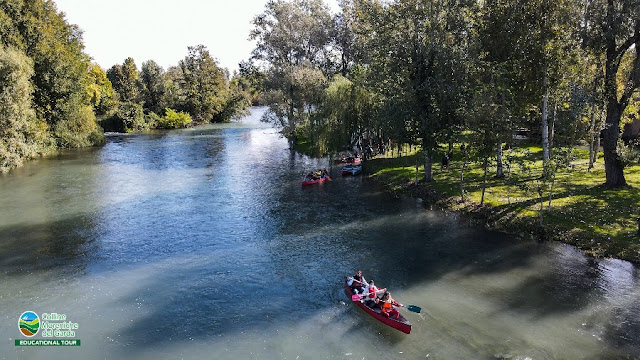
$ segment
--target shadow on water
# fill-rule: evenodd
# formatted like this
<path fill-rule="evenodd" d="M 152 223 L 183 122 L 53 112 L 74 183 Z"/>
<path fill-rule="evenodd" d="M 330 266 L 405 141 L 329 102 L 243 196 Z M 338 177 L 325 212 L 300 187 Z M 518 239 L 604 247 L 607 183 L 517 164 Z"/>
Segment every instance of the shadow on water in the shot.
<path fill-rule="evenodd" d="M 78 215 L 67 219 L 34 225 L 17 225 L 0 228 L 0 236 L 3 240 L 0 246 L 0 266 L 6 276 L 30 274 L 36 274 L 40 272 L 55 269 L 60 269 L 69 275 L 77 275 L 83 273 L 88 263 L 93 260 L 93 256 L 98 252 L 99 246 L 95 229 L 97 225 L 93 217 L 84 215 Z"/>

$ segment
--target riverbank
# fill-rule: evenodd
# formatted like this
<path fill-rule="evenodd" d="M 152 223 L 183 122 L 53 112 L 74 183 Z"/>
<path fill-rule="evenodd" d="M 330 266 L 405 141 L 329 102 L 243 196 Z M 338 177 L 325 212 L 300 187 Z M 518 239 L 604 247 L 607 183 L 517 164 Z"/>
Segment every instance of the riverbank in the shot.
<path fill-rule="evenodd" d="M 423 177 L 424 166 L 419 166 L 416 178 L 416 163 L 420 160 L 413 154 L 396 157 L 378 157 L 368 160 L 365 169 L 367 175 L 391 191 L 422 199 L 425 203 L 446 211 L 454 211 L 462 214 L 474 223 L 521 238 L 558 241 L 574 245 L 595 257 L 612 257 L 640 263 L 640 236 L 638 232 L 638 218 L 640 214 L 640 165 L 636 164 L 624 170 L 629 187 L 624 189 L 609 189 L 601 186 L 605 179 L 603 160 L 599 160 L 593 169 L 588 171 L 588 153 L 576 149 L 576 157 L 567 168 L 558 171 L 554 184 L 553 196 L 549 205 L 549 184 L 538 184 L 539 172 L 513 169 L 513 173 L 504 178 L 495 177 L 495 165 L 491 168 L 487 180 L 484 202 L 481 206 L 483 171 L 481 164 L 466 163 L 464 173 L 464 202 L 460 195 L 460 177 L 462 166 L 460 154 L 456 151 L 448 168 L 443 169 L 439 163 L 434 164 L 434 182 L 415 181 Z M 536 185 L 544 187 L 542 210 L 538 194 L 535 190 Z M 537 158 L 541 149 L 532 147 L 529 154 L 533 158 Z M 530 167 L 542 167 L 533 160 Z M 542 227 L 539 221 L 542 212 Z"/>

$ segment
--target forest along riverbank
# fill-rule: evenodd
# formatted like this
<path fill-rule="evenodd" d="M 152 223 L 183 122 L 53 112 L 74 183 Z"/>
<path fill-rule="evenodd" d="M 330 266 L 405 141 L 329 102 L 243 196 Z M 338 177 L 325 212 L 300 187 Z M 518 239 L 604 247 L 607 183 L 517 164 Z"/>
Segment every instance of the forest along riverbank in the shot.
<path fill-rule="evenodd" d="M 542 199 L 538 197 L 536 186 L 547 186 L 548 191 L 550 184 L 540 183 L 538 173 L 510 174 L 513 179 L 502 179 L 488 174 L 484 202 L 481 206 L 483 171 L 480 164 L 465 163 L 464 180 L 464 202 L 460 196 L 460 181 L 462 165 L 460 152 L 455 148 L 452 160 L 447 168 L 434 164 L 435 183 L 416 181 L 416 154 L 408 154 L 391 157 L 379 157 L 368 160 L 365 169 L 366 175 L 383 185 L 391 192 L 400 193 L 424 200 L 425 205 L 434 206 L 445 211 L 452 211 L 462 214 L 473 223 L 520 238 L 534 239 L 540 241 L 552 240 L 574 245 L 596 258 L 611 257 L 640 263 L 640 164 L 628 166 L 626 172 L 629 188 L 611 189 L 600 186 L 604 181 L 604 171 L 602 162 L 596 163 L 595 168 L 588 170 L 588 153 L 574 149 L 576 158 L 571 164 L 571 171 L 558 172 L 554 185 L 555 190 L 551 201 L 547 191 Z M 421 179 L 423 167 L 419 166 L 417 179 Z M 534 155 L 542 149 L 532 148 Z"/>

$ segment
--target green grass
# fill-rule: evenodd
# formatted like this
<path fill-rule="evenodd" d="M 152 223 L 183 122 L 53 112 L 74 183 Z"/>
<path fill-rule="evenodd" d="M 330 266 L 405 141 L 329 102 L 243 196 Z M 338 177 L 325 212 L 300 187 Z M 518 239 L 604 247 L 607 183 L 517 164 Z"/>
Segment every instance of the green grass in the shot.
<path fill-rule="evenodd" d="M 535 184 L 541 173 L 542 163 L 533 159 L 541 159 L 541 148 L 532 146 L 527 160 L 534 170 L 528 173 L 513 167 L 510 187 L 506 180 L 495 177 L 495 163 L 489 169 L 484 206 L 480 206 L 483 172 L 482 165 L 477 163 L 467 163 L 464 176 L 465 202 L 460 201 L 460 174 L 462 163 L 459 153 L 455 151 L 449 169 L 441 169 L 440 156 L 436 156 L 433 168 L 435 183 L 416 182 L 416 161 L 420 163 L 418 178 L 423 178 L 423 159 L 418 159 L 416 154 L 407 152 L 397 157 L 375 158 L 368 161 L 365 168 L 368 174 L 394 191 L 406 193 L 413 196 L 422 197 L 445 208 L 462 212 L 490 227 L 523 237 L 551 239 L 573 244 L 596 256 L 615 257 L 640 263 L 640 239 L 637 220 L 640 215 L 640 165 L 636 164 L 625 169 L 625 177 L 630 187 L 623 189 L 608 189 L 601 186 L 605 180 L 603 161 L 601 155 L 592 170 L 588 172 L 588 152 L 576 149 L 577 159 L 572 162 L 570 169 L 561 169 L 557 173 L 550 210 L 547 210 L 549 197 L 548 186 L 544 192 L 543 227 L 539 225 L 540 203 L 536 192 L 515 186 L 519 184 Z"/>

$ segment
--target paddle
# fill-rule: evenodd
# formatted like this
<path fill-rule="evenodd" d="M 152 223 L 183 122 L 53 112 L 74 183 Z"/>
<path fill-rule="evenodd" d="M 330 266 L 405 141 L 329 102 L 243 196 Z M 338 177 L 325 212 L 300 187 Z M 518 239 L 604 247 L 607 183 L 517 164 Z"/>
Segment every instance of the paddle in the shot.
<path fill-rule="evenodd" d="M 400 306 L 405 307 L 411 312 L 420 313 L 422 308 L 416 305 L 409 305 L 405 306 L 401 304 L 400 305 Z M 352 301 L 358 301 L 365 297 L 368 294 L 356 294 L 352 295 Z"/>
<path fill-rule="evenodd" d="M 367 293 L 363 294 L 356 294 L 352 295 L 352 301 L 358 301 L 367 296 L 369 294 Z M 386 291 L 386 287 L 385 289 L 381 289 L 377 291 L 376 290 L 376 294 L 384 293 Z"/>

